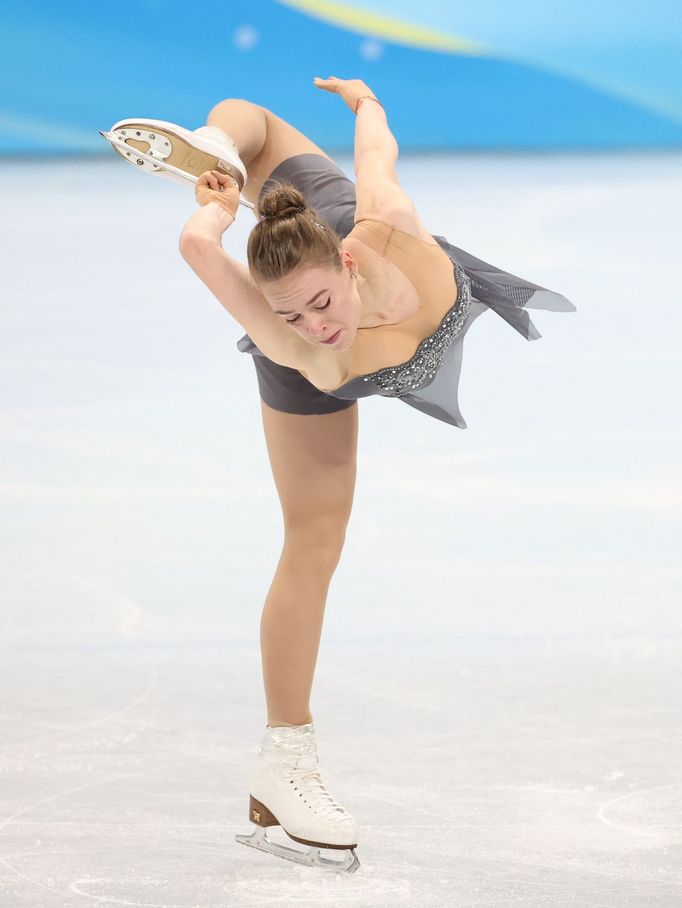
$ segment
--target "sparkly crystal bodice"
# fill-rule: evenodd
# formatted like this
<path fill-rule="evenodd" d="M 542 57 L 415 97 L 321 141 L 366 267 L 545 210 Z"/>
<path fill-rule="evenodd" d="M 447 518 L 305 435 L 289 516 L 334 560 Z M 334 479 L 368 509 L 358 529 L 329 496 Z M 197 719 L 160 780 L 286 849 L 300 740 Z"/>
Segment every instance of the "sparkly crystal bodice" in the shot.
<path fill-rule="evenodd" d="M 455 302 L 445 314 L 437 330 L 419 343 L 414 354 L 407 362 L 359 375 L 324 393 L 342 400 L 355 400 L 376 395 L 395 398 L 411 407 L 448 424 L 464 429 L 467 425 L 459 407 L 458 388 L 462 363 L 464 339 L 474 321 L 485 311 L 492 310 L 529 341 L 541 337 L 527 310 L 532 308 L 558 312 L 575 312 L 575 306 L 562 295 L 505 271 L 448 242 L 444 236 L 432 235 L 453 264 L 458 293 Z M 298 412 L 296 392 L 289 392 L 288 376 L 293 370 L 272 366 L 278 370 L 277 380 L 281 385 L 280 399 L 276 401 L 277 407 L 287 412 Z M 238 349 L 265 358 L 247 334 L 238 342 Z"/>
<path fill-rule="evenodd" d="M 427 385 L 434 377 L 443 362 L 447 348 L 461 331 L 466 321 L 471 305 L 471 282 L 460 265 L 455 263 L 455 277 L 458 289 L 456 302 L 447 312 L 436 331 L 418 344 L 416 352 L 408 361 L 393 367 L 386 367 L 371 373 L 361 376 L 363 381 L 374 381 L 385 395 L 398 397 Z"/>

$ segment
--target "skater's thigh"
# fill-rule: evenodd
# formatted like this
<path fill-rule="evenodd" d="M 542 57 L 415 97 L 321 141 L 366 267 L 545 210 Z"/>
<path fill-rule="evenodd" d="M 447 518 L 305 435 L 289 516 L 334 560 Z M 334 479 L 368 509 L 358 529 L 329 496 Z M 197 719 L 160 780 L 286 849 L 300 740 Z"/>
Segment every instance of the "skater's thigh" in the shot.
<path fill-rule="evenodd" d="M 358 403 L 337 412 L 311 415 L 294 414 L 273 409 L 261 400 L 263 422 L 267 447 L 276 487 L 280 498 L 286 536 L 306 534 L 310 543 L 325 546 L 342 545 L 351 511 L 355 487 L 358 428 Z"/>
<path fill-rule="evenodd" d="M 342 238 L 351 232 L 355 223 L 356 201 L 355 184 L 329 156 L 316 153 L 300 153 L 284 159 L 268 176 L 260 191 L 258 202 L 261 196 L 282 185 L 291 184 L 302 194 L 306 204 Z"/>
<path fill-rule="evenodd" d="M 300 154 L 318 154 L 331 161 L 330 156 L 314 142 L 292 125 L 272 112 L 264 108 L 267 124 L 267 130 L 265 142 L 261 151 L 248 165 L 248 171 L 249 183 L 254 197 L 252 201 L 256 201 L 257 195 L 263 185 L 270 175 L 283 161 Z"/>

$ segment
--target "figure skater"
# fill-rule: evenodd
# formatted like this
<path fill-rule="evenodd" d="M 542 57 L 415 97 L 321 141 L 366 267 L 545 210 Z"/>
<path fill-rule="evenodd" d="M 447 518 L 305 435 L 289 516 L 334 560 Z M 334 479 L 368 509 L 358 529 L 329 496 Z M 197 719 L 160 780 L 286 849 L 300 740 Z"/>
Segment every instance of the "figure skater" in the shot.
<path fill-rule="evenodd" d="M 104 137 L 135 167 L 194 187 L 199 207 L 184 227 L 178 244 L 183 258 L 246 332 L 237 349 L 252 355 L 256 370 L 266 443 L 283 514 L 285 545 L 261 615 L 261 646 L 268 720 L 250 785 L 249 817 L 257 830 L 236 840 L 291 860 L 351 873 L 357 869 L 358 823 L 328 792 L 321 779 L 310 697 L 329 584 L 341 556 L 355 488 L 359 398 L 372 395 L 390 396 L 455 427 L 466 428 L 457 396 L 463 338 L 477 316 L 491 308 L 529 340 L 540 336 L 528 315 L 527 308 L 575 311 L 566 297 L 486 263 L 427 230 L 396 176 L 398 147 L 379 99 L 362 80 L 314 79 L 316 88 L 338 94 L 355 116 L 354 184 L 319 146 L 268 109 L 243 99 L 224 99 L 210 111 L 205 125 L 194 131 L 164 121 L 137 119 L 120 120 Z M 235 219 L 240 204 L 253 208 L 257 221 L 247 242 L 248 269 L 222 250 L 221 237 Z M 290 838 L 309 847 L 306 852 L 270 841 L 265 830 L 279 824 Z M 322 857 L 320 848 L 344 851 L 341 861 Z"/>

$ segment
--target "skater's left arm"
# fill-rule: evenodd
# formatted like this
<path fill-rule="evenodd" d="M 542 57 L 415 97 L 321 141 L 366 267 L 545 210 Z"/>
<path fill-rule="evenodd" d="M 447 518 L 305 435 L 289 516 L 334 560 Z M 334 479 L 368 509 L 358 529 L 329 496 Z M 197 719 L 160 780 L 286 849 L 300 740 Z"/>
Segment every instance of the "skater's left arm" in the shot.
<path fill-rule="evenodd" d="M 331 76 L 328 80 L 316 79 L 315 83 L 317 87 L 340 95 L 356 116 L 354 150 L 354 167 L 356 178 L 356 201 L 355 222 L 367 218 L 377 220 L 430 240 L 431 236 L 420 220 L 413 202 L 400 186 L 396 168 L 399 152 L 398 143 L 389 127 L 385 110 L 372 90 L 362 80 L 342 80 Z"/>

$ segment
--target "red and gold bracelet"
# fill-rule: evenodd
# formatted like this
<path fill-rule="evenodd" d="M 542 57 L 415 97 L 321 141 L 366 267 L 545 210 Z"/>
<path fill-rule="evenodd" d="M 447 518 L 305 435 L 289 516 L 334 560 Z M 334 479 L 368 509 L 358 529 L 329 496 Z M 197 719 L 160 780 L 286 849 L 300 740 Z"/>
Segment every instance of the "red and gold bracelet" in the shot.
<path fill-rule="evenodd" d="M 356 116 L 361 102 L 366 99 L 370 99 L 374 101 L 384 108 L 380 101 L 375 97 L 370 95 L 366 95 L 360 97 L 356 103 L 354 112 Z"/>

